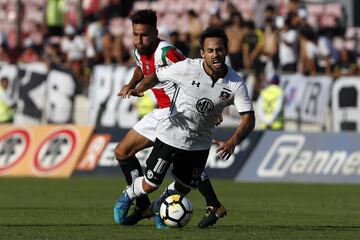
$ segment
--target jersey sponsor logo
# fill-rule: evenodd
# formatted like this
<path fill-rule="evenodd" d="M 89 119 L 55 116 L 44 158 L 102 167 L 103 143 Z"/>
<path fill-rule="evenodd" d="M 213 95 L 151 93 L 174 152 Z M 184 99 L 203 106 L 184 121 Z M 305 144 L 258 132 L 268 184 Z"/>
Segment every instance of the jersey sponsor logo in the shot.
<path fill-rule="evenodd" d="M 318 150 L 304 149 L 305 141 L 305 135 L 282 135 L 275 140 L 257 169 L 257 174 L 259 177 L 276 178 L 281 178 L 287 175 L 301 174 L 312 175 L 329 175 L 334 176 L 340 174 L 344 176 L 356 175 L 360 175 L 360 165 L 358 160 L 360 159 L 360 151 L 332 150 L 320 149 Z"/>
<path fill-rule="evenodd" d="M 27 131 L 23 130 L 14 130 L 16 131 L 11 131 L 6 134 L 0 138 L 0 174 L 4 173 L 8 171 L 19 163 L 28 149 L 30 144 L 30 135 Z"/>
<path fill-rule="evenodd" d="M 36 152 L 33 165 L 36 171 L 45 174 L 54 170 L 58 169 L 64 165 L 69 159 L 71 155 L 74 151 L 75 147 L 77 144 L 77 138 L 75 132 L 66 128 L 65 130 L 60 130 L 50 134 L 43 141 L 39 146 Z"/>
<path fill-rule="evenodd" d="M 205 98 L 201 98 L 203 99 L 198 100 L 196 104 L 196 109 L 197 107 L 198 112 L 203 113 L 207 113 L 211 112 L 214 108 L 214 104 L 213 103 L 210 99 Z"/>

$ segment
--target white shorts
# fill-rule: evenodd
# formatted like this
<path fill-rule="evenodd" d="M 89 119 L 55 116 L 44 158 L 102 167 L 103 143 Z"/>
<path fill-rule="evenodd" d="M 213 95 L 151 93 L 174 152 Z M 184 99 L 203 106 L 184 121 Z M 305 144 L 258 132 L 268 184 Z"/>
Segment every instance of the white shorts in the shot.
<path fill-rule="evenodd" d="M 141 135 L 147 138 L 153 142 L 155 142 L 156 136 L 155 132 L 157 126 L 159 122 L 160 121 L 165 118 L 169 115 L 169 108 L 163 108 L 161 109 L 155 109 L 151 112 L 147 114 L 139 121 L 133 126 L 133 129 Z"/>

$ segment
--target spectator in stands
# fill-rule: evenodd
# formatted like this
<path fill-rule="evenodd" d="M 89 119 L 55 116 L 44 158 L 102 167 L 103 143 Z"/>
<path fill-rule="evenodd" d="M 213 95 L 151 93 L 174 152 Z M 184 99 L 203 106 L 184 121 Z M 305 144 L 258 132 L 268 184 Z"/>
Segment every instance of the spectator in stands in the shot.
<path fill-rule="evenodd" d="M 103 9 L 104 14 L 110 19 L 120 17 L 127 17 L 129 14 L 133 6 L 133 0 L 110 0 L 108 5 Z"/>
<path fill-rule="evenodd" d="M 45 26 L 39 23 L 35 23 L 34 30 L 35 31 L 30 32 L 28 37 L 31 39 L 33 44 L 32 45 L 36 52 L 40 54 L 40 56 L 43 52 L 44 42 L 45 42 L 46 28 Z"/>
<path fill-rule="evenodd" d="M 189 49 L 187 45 L 180 39 L 180 35 L 179 32 L 175 31 L 174 31 L 170 33 L 169 38 L 170 43 L 174 45 L 177 49 L 179 49 L 184 56 L 188 56 L 189 52 Z"/>
<path fill-rule="evenodd" d="M 64 12 L 66 1 L 67 0 L 49 0 L 47 1 L 46 12 L 46 17 L 47 35 L 50 36 L 62 36 L 63 34 L 64 20 Z"/>
<path fill-rule="evenodd" d="M 234 4 L 230 2 L 227 2 L 225 10 L 225 17 L 223 18 L 224 26 L 227 27 L 233 23 L 233 16 L 240 13 Z"/>
<path fill-rule="evenodd" d="M 129 60 L 130 56 L 128 51 L 124 45 L 122 39 L 123 39 L 121 34 L 114 34 L 109 31 L 103 36 L 102 41 L 103 48 L 104 62 L 106 64 L 124 64 Z"/>
<path fill-rule="evenodd" d="M 90 23 L 87 29 L 87 32 L 86 36 L 92 44 L 93 47 L 95 52 L 95 56 L 93 60 L 93 63 L 89 64 L 92 66 L 94 64 L 103 63 L 104 61 L 103 51 L 104 51 L 103 41 L 103 37 L 107 34 L 109 30 L 108 27 L 108 19 L 104 12 L 101 12 L 97 20 L 97 21 Z"/>
<path fill-rule="evenodd" d="M 282 72 L 287 72 L 291 73 L 296 72 L 297 68 L 297 60 L 298 56 L 297 52 L 298 46 L 298 34 L 296 30 L 292 27 L 291 23 L 291 19 L 287 18 L 284 23 L 284 26 L 279 35 L 279 60 L 280 68 Z"/>
<path fill-rule="evenodd" d="M 24 63 L 38 62 L 41 61 L 41 58 L 37 51 L 35 50 L 34 45 L 32 40 L 29 37 L 25 39 L 24 44 L 24 49 L 20 56 L 19 57 L 18 61 Z"/>
<path fill-rule="evenodd" d="M 7 37 L 5 32 L 1 31 L 0 32 L 0 61 L 2 62 L 11 63 L 11 58 L 8 47 Z"/>
<path fill-rule="evenodd" d="M 332 74 L 334 69 L 334 65 L 337 60 L 338 56 L 338 54 L 334 47 L 332 43 L 331 33 L 331 29 L 327 28 L 320 28 L 319 31 L 319 37 L 317 43 L 318 50 L 317 67 L 317 72 L 321 74 L 331 75 Z"/>
<path fill-rule="evenodd" d="M 223 28 L 224 26 L 224 22 L 221 17 L 220 10 L 219 8 L 215 7 L 214 7 L 209 10 L 210 14 L 209 23 L 208 21 L 208 26 L 212 28 Z"/>
<path fill-rule="evenodd" d="M 284 98 L 283 90 L 279 85 L 279 79 L 277 75 L 274 75 L 269 85 L 261 91 L 260 95 L 257 102 L 257 112 L 261 122 L 261 128 L 264 129 L 278 130 L 282 130 L 284 126 L 284 118 L 283 114 Z"/>
<path fill-rule="evenodd" d="M 6 45 L 4 44 L 0 44 L 0 61 L 3 62 L 10 63 L 12 62 L 9 51 Z"/>
<path fill-rule="evenodd" d="M 66 67 L 70 69 L 74 75 L 75 79 L 77 80 L 80 85 L 81 92 L 86 92 L 88 85 L 88 80 L 84 78 L 84 74 L 83 69 L 84 71 L 85 49 L 86 43 L 82 36 L 78 34 L 76 28 L 71 25 L 67 25 L 64 30 L 65 34 L 62 40 L 61 45 L 62 52 L 64 53 Z"/>
<path fill-rule="evenodd" d="M 246 31 L 246 29 L 244 25 L 244 21 L 241 14 L 238 12 L 232 15 L 230 22 L 227 28 L 226 29 L 226 33 L 229 39 L 228 48 L 230 63 L 232 67 L 235 71 L 239 71 L 239 70 L 244 68 L 243 59 L 242 47 L 243 41 Z"/>
<path fill-rule="evenodd" d="M 312 27 L 308 26 L 303 26 L 300 30 L 300 49 L 301 53 L 300 56 L 301 72 L 306 75 L 316 75 L 317 73 L 317 59 L 319 55 L 319 51 L 317 45 L 317 37 L 316 33 Z"/>
<path fill-rule="evenodd" d="M 274 23 L 273 18 L 270 17 L 265 20 L 265 25 L 263 30 L 264 34 L 264 45 L 263 49 L 262 54 L 266 59 L 267 64 L 270 64 L 267 66 L 271 66 L 274 69 L 276 69 L 278 64 L 278 41 L 279 43 L 278 35 Z"/>
<path fill-rule="evenodd" d="M 255 74 L 256 79 L 254 89 L 254 98 L 256 99 L 265 81 L 264 76 L 265 64 L 266 64 L 264 60 L 260 58 L 260 56 L 263 50 L 264 44 L 264 37 L 263 33 L 260 29 L 256 28 L 253 21 L 247 21 L 247 31 L 244 37 L 243 46 L 243 56 L 245 69 L 249 70 Z"/>
<path fill-rule="evenodd" d="M 202 25 L 199 18 L 197 13 L 193 10 L 189 10 L 187 13 L 189 24 L 190 45 L 189 57 L 191 58 L 195 58 L 200 57 L 200 49 L 198 45 L 199 40 L 202 30 Z"/>
<path fill-rule="evenodd" d="M 7 77 L 2 77 L 0 81 L 0 123 L 11 123 L 13 119 L 14 104 L 10 97 L 8 92 L 9 80 Z"/>
<path fill-rule="evenodd" d="M 343 48 L 340 50 L 340 54 L 338 62 L 335 65 L 334 69 L 335 77 L 353 75 L 357 75 L 358 73 L 358 67 L 356 63 L 356 59 L 353 53 L 353 52 L 346 50 L 348 49 Z"/>
<path fill-rule="evenodd" d="M 244 37 L 243 48 L 244 64 L 246 69 L 250 69 L 257 70 L 261 69 L 259 59 L 261 51 L 262 52 L 264 44 L 264 37 L 263 33 L 260 29 L 256 28 L 254 22 L 252 21 L 248 21 L 247 24 L 247 29 L 246 33 Z"/>
<path fill-rule="evenodd" d="M 56 37 L 52 37 L 50 38 L 49 38 L 48 42 L 45 46 L 44 55 L 43 57 L 45 62 L 48 66 L 49 69 L 53 67 L 54 66 L 59 66 L 63 64 L 64 62 L 64 56 L 62 53 L 60 45 L 60 38 Z"/>
<path fill-rule="evenodd" d="M 263 28 L 264 28 L 267 19 L 272 18 L 270 19 L 275 19 L 276 15 L 276 9 L 274 5 L 274 1 L 272 0 L 257 0 L 257 2 L 255 8 L 255 20 L 256 26 Z"/>

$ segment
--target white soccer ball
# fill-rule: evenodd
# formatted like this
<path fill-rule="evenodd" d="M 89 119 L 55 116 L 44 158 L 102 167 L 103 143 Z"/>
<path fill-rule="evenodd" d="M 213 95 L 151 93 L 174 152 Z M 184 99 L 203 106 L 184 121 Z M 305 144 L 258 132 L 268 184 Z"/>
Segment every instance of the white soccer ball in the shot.
<path fill-rule="evenodd" d="M 179 228 L 184 226 L 188 224 L 192 217 L 193 211 L 191 202 L 186 198 L 180 195 L 172 195 L 168 197 L 162 202 L 160 209 L 160 215 L 164 222 L 167 226 L 175 228 Z"/>

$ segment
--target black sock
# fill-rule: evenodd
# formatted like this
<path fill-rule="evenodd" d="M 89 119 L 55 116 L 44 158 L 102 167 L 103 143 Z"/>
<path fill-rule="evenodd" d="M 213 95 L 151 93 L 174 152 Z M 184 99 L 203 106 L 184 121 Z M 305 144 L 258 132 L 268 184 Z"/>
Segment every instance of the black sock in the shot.
<path fill-rule="evenodd" d="M 201 194 L 205 197 L 207 205 L 207 206 L 211 206 L 217 208 L 221 207 L 221 204 L 218 199 L 215 192 L 209 179 L 204 179 L 206 180 L 202 180 L 199 185 L 198 188 Z"/>
<path fill-rule="evenodd" d="M 143 171 L 139 161 L 135 156 L 132 157 L 127 159 L 119 162 L 121 162 L 120 167 L 125 176 L 126 181 L 128 185 L 131 185 L 133 181 L 133 178 L 143 176 Z M 150 203 L 149 197 L 146 195 L 144 195 L 136 199 L 136 206 L 141 209 L 146 209 L 149 207 Z"/>

